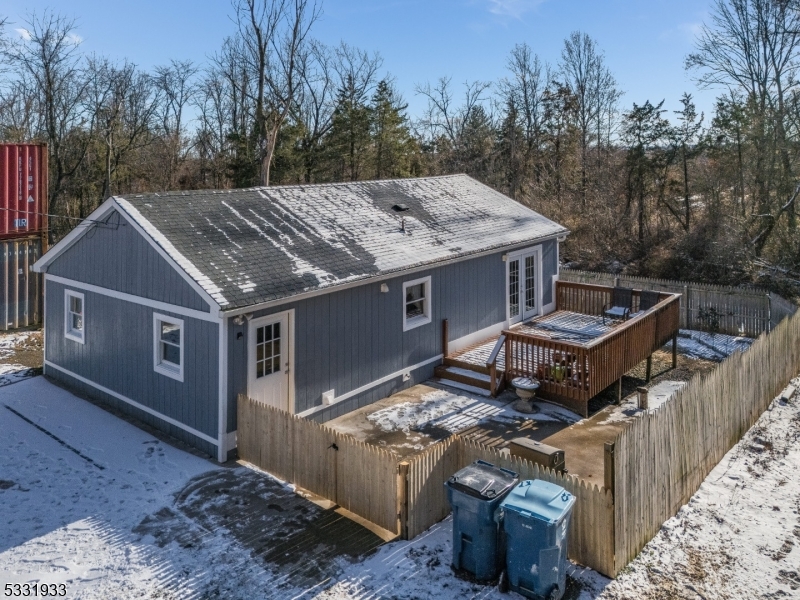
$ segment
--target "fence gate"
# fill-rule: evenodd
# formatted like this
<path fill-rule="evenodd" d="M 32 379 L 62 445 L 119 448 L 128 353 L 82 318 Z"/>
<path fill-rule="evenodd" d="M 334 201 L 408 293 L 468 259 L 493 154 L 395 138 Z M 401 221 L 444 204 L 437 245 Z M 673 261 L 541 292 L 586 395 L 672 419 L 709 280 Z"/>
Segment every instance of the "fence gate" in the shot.
<path fill-rule="evenodd" d="M 398 459 L 390 452 L 364 443 L 319 424 L 266 405 L 241 395 L 238 399 L 238 451 L 240 457 L 277 477 L 333 502 L 345 509 L 393 533 L 400 533 L 398 497 Z"/>

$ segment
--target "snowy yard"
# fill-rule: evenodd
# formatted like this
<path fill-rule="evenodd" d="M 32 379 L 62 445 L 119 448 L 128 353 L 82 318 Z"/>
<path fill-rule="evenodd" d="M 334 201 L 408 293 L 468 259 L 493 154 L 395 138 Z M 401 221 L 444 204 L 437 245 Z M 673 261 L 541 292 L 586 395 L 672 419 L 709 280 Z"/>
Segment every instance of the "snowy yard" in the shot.
<path fill-rule="evenodd" d="M 447 519 L 412 541 L 391 542 L 371 551 L 369 533 L 363 533 L 365 551 L 355 552 L 346 542 L 359 528 L 295 495 L 291 487 L 245 467 L 224 468 L 178 449 L 37 377 L 0 388 L 0 504 L 0 583 L 44 582 L 66 584 L 69 598 L 316 598 L 330 600 L 469 598 L 520 598 L 455 577 L 451 570 L 451 521 Z M 571 566 L 567 599 L 594 600 L 692 598 L 723 599 L 800 597 L 800 477 L 800 398 L 776 400 L 740 443 L 725 456 L 687 506 L 665 526 L 634 562 L 613 582 L 589 570 Z M 378 418 L 389 428 L 413 427 L 420 415 L 392 413 Z M 426 413 L 448 400 L 430 397 Z M 441 419 L 446 415 L 426 414 L 426 418 Z"/>
<path fill-rule="evenodd" d="M 178 449 L 38 377 L 0 388 L 0 504 L 0 583 L 40 582 L 65 584 L 69 598 L 285 598 L 314 596 L 308 589 L 327 585 L 351 562 L 363 557 L 352 553 L 353 538 L 360 535 L 367 550 L 381 540 L 353 522 L 298 497 L 290 487 L 245 467 L 226 468 Z"/>

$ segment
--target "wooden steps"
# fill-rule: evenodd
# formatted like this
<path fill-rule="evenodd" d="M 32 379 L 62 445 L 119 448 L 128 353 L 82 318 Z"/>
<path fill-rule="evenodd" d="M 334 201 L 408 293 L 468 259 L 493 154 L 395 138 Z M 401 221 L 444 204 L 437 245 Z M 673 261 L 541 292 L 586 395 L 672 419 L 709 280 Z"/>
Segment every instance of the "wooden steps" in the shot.
<path fill-rule="evenodd" d="M 447 385 L 452 383 L 454 387 L 461 389 L 476 388 L 485 391 L 487 395 L 491 393 L 491 378 L 488 368 L 484 366 L 471 364 L 453 359 L 445 358 L 443 365 L 435 367 L 435 375 L 443 385 Z M 503 377 L 503 373 L 498 373 L 498 379 L 496 388 L 498 390 Z"/>

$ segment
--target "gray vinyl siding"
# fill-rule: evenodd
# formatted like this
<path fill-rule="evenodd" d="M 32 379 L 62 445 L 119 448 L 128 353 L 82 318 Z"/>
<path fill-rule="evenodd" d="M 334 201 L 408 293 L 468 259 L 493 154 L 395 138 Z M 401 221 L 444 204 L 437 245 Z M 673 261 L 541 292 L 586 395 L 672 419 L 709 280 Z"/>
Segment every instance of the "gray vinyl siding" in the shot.
<path fill-rule="evenodd" d="M 218 408 L 218 324 L 160 310 L 53 282 L 47 280 L 46 289 L 47 318 L 45 328 L 46 360 L 212 437 L 217 438 Z M 179 381 L 155 372 L 153 366 L 153 312 L 181 319 L 184 324 L 184 382 Z M 178 428 L 84 384 L 93 396 L 112 405 L 116 408 L 202 449 L 208 448 L 209 444 Z M 64 289 L 73 289 L 84 294 L 84 345 L 64 337 Z M 46 367 L 47 375 L 71 385 L 76 381 L 51 367 Z"/>
<path fill-rule="evenodd" d="M 291 303 L 254 313 L 254 318 L 295 309 L 295 409 L 298 413 L 321 405 L 321 394 L 333 388 L 337 397 L 394 373 L 442 354 L 442 319 L 449 319 L 450 341 L 506 321 L 506 264 L 500 252 L 388 280 L 389 293 L 380 293 L 380 283 L 376 282 Z M 247 392 L 247 324 L 237 326 L 229 319 L 229 398 L 228 431 L 236 430 L 235 400 L 238 394 Z M 312 415 L 314 420 L 325 421 L 381 399 L 432 377 L 436 362 L 413 371 L 410 381 L 404 383 L 398 377 Z M 403 333 L 403 282 L 430 276 L 432 288 L 432 322 Z"/>
<path fill-rule="evenodd" d="M 115 211 L 105 220 L 109 223 L 94 228 L 61 255 L 48 267 L 47 273 L 117 291 L 206 312 L 210 311 L 209 305 L 192 287 L 138 232 L 119 212 Z M 112 226 L 118 219 L 119 227 Z"/>

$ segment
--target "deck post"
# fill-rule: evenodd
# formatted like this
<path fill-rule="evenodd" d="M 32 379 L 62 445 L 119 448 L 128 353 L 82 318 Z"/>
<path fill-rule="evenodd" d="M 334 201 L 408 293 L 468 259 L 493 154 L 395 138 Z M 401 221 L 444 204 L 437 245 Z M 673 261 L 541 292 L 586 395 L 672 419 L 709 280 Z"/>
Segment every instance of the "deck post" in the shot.
<path fill-rule="evenodd" d="M 493 398 L 497 396 L 497 389 L 496 366 L 496 361 L 492 362 L 489 368 L 490 384 L 490 394 Z"/>
<path fill-rule="evenodd" d="M 615 481 L 614 460 L 615 442 L 605 442 L 604 447 L 604 487 L 612 493 L 612 497 L 613 499 Z"/>
<path fill-rule="evenodd" d="M 649 406 L 648 401 L 648 389 L 645 387 L 637 387 L 638 403 L 638 409 L 648 410 Z"/>
<path fill-rule="evenodd" d="M 651 380 L 652 362 L 652 353 L 646 360 L 646 382 L 649 382 Z"/>
<path fill-rule="evenodd" d="M 618 381 L 618 387 L 617 400 L 616 404 L 621 404 L 623 396 L 622 376 L 621 375 Z"/>
<path fill-rule="evenodd" d="M 677 332 L 672 339 L 672 367 L 673 369 L 677 367 Z"/>
<path fill-rule="evenodd" d="M 443 319 L 442 324 L 442 353 L 445 358 L 449 356 L 449 323 L 448 319 Z"/>

